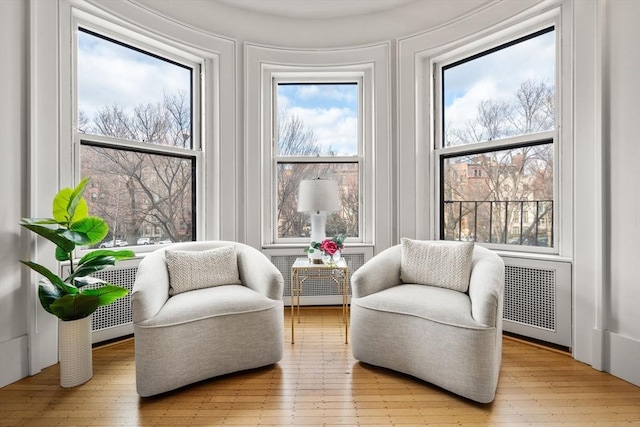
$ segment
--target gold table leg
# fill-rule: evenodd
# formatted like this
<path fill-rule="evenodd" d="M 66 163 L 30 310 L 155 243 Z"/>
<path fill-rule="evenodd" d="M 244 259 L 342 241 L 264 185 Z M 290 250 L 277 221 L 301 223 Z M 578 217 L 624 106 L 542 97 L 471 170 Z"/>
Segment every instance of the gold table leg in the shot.
<path fill-rule="evenodd" d="M 291 297 L 290 295 L 291 301 L 291 343 L 294 344 L 294 327 L 295 321 L 294 323 L 295 311 L 295 286 L 297 272 L 294 269 L 291 274 Z"/>

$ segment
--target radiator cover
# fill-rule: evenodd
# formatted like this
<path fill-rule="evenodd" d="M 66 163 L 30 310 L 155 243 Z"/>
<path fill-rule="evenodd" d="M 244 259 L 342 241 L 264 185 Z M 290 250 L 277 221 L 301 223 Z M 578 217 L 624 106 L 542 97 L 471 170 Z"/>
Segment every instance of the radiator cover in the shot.
<path fill-rule="evenodd" d="M 301 298 L 301 305 L 333 305 L 342 303 L 341 291 L 337 285 L 331 280 L 318 278 L 308 278 L 304 283 L 303 292 Z M 284 279 L 284 300 L 285 304 L 290 304 L 291 288 L 291 267 L 300 254 L 294 255 L 271 255 L 271 260 L 281 273 Z M 342 255 L 346 261 L 349 268 L 348 293 L 351 296 L 351 288 L 350 275 L 361 266 L 364 264 L 366 256 L 364 253 L 346 253 Z"/>
<path fill-rule="evenodd" d="M 506 331 L 571 348 L 571 263 L 502 256 L 505 263 L 505 282 L 503 328 Z M 94 343 L 133 334 L 130 294 L 107 306 L 98 308 L 93 316 L 92 326 Z M 332 280 L 310 278 L 305 283 L 301 300 L 302 305 L 334 305 L 341 304 L 341 292 Z M 116 266 L 94 273 L 93 276 L 132 291 L 139 260 L 119 261 Z M 291 266 L 297 257 L 303 256 L 299 252 L 266 250 L 266 254 L 281 273 L 284 279 L 284 301 L 287 306 L 290 302 Z M 372 255 L 367 252 L 343 253 L 351 274 L 366 262 Z M 349 294 L 351 294 L 351 285 L 349 279 Z"/>
<path fill-rule="evenodd" d="M 504 257 L 505 265 L 505 282 L 503 324 L 503 329 L 506 331 L 552 343 L 569 348 L 571 347 L 571 263 L 563 262 Z"/>

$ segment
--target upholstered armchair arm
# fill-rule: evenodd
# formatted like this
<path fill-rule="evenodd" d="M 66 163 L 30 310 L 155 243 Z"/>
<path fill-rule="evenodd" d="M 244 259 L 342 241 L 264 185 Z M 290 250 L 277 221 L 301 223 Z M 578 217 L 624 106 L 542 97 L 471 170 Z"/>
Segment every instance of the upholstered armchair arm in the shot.
<path fill-rule="evenodd" d="M 468 293 L 471 300 L 472 317 L 477 321 L 488 326 L 495 327 L 501 324 L 502 312 L 502 301 L 504 290 L 504 262 L 498 255 L 484 248 L 476 246 L 474 250 L 474 257 L 469 289 Z"/>
<path fill-rule="evenodd" d="M 244 245 L 237 245 L 238 267 L 241 281 L 246 286 L 274 300 L 282 300 L 283 296 L 284 283 L 283 278 L 280 272 L 264 254 L 252 247 Z"/>
<path fill-rule="evenodd" d="M 169 297 L 169 278 L 163 251 L 162 254 L 155 252 L 147 255 L 139 264 L 135 282 L 131 296 L 131 300 L 134 324 L 152 318 L 158 313 Z"/>
<path fill-rule="evenodd" d="M 351 281 L 353 297 L 358 298 L 401 284 L 400 272 L 401 260 L 401 245 L 395 245 L 379 253 L 362 266 L 352 274 Z"/>

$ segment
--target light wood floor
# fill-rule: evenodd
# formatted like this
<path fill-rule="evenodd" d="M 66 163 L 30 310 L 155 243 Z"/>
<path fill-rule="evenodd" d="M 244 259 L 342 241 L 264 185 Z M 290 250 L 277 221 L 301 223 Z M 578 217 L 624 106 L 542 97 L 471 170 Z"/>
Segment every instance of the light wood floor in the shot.
<path fill-rule="evenodd" d="M 341 311 L 337 308 L 302 308 L 302 322 L 296 329 L 296 345 L 290 345 L 290 327 L 285 327 L 285 357 L 276 365 L 206 381 L 158 397 L 142 399 L 135 392 L 134 343 L 132 339 L 94 349 L 94 378 L 87 383 L 74 389 L 59 388 L 59 366 L 47 367 L 43 372 L 0 389 L 0 426 L 213 426 L 222 425 L 245 426 L 276 426 L 297 425 L 320 426 L 420 426 L 429 425 L 452 426 L 621 426 L 640 425 L 640 388 L 578 362 L 567 355 L 505 337 L 502 369 L 495 402 L 487 405 L 477 404 L 410 377 L 357 362 L 352 356 L 350 346 L 344 344 L 344 328 L 340 327 Z"/>

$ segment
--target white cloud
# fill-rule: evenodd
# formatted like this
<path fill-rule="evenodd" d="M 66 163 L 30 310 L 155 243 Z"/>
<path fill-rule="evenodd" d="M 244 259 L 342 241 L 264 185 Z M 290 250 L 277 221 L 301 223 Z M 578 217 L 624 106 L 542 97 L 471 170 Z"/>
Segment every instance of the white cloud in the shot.
<path fill-rule="evenodd" d="M 319 99 L 347 102 L 356 102 L 357 91 L 350 89 L 351 84 L 346 87 L 343 85 L 326 85 L 302 84 L 297 86 L 296 94 L 297 98 L 307 101 L 314 99 Z"/>
<path fill-rule="evenodd" d="M 298 85 L 297 88 L 296 94 L 299 98 L 304 99 L 309 99 L 318 96 L 320 93 L 319 87 L 316 85 Z"/>
<path fill-rule="evenodd" d="M 182 67 L 135 52 L 105 41 L 99 43 L 87 45 L 81 44 L 78 54 L 79 107 L 91 118 L 97 109 L 102 107 L 117 104 L 130 110 L 135 106 L 141 104 L 161 102 L 165 93 L 174 94 L 181 92 L 188 94 L 190 89 L 189 72 Z"/>
<path fill-rule="evenodd" d="M 463 127 L 467 121 L 476 117 L 477 107 L 479 103 L 483 100 L 500 96 L 500 92 L 496 81 L 490 77 L 486 77 L 482 80 L 477 82 L 466 92 L 464 96 L 456 98 L 450 106 L 446 110 L 446 119 L 448 124 L 455 128 Z"/>
<path fill-rule="evenodd" d="M 357 118 L 355 112 L 349 109 L 343 108 L 331 108 L 330 109 L 293 107 L 287 113 L 297 116 L 304 124 L 308 128 L 312 129 L 318 143 L 326 150 L 331 149 L 339 155 L 352 155 L 357 154 Z"/>
<path fill-rule="evenodd" d="M 512 100 L 516 91 L 522 83 L 528 80 L 545 81 L 553 84 L 555 68 L 555 52 L 554 33 L 548 33 L 542 36 L 530 39 L 524 42 L 456 66 L 445 70 L 445 81 L 447 93 L 455 98 L 445 109 L 446 122 L 453 127 L 463 127 L 467 121 L 472 119 L 476 116 L 478 103 L 483 100 L 494 99 L 500 99 L 508 102 Z"/>

